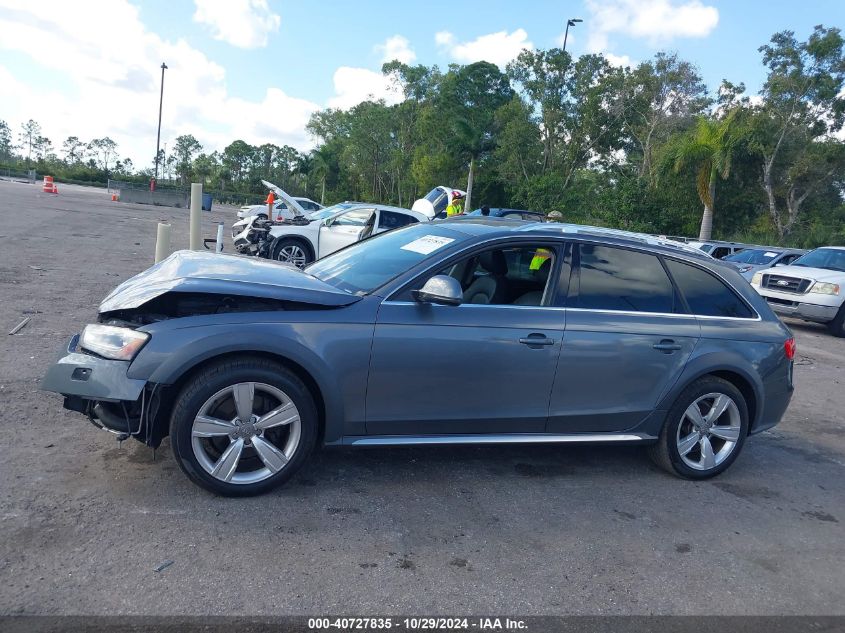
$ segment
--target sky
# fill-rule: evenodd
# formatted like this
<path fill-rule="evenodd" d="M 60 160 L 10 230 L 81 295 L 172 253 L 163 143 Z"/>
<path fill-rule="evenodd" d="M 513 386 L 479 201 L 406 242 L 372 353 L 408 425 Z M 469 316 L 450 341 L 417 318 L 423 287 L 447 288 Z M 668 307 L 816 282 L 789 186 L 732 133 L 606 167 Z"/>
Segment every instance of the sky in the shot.
<path fill-rule="evenodd" d="M 348 108 L 368 98 L 384 98 L 389 104 L 402 98 L 380 72 L 382 62 L 392 59 L 437 66 L 486 60 L 503 67 L 524 48 L 544 49 L 561 45 L 567 17 L 584 20 L 570 31 L 566 49 L 575 55 L 601 52 L 614 64 L 635 65 L 661 50 L 672 51 L 697 65 L 711 92 L 725 79 L 746 84 L 749 94 L 757 94 L 766 78 L 758 50 L 776 32 L 789 29 L 804 40 L 816 25 L 845 27 L 845 0 L 450 0 L 403 1 L 371 0 L 47 0 L 0 0 L 0 119 L 8 122 L 16 138 L 22 122 L 34 118 L 59 154 L 63 140 L 72 134 L 85 141 L 108 136 L 117 142 L 119 156 L 131 158 L 137 168 L 148 167 L 154 158 L 162 62 L 166 63 L 161 137 L 163 146 L 182 134 L 194 134 L 206 151 L 221 150 L 238 137 L 252 144 L 273 143 L 305 150 L 315 146 L 304 127 L 312 113 L 326 107 Z"/>

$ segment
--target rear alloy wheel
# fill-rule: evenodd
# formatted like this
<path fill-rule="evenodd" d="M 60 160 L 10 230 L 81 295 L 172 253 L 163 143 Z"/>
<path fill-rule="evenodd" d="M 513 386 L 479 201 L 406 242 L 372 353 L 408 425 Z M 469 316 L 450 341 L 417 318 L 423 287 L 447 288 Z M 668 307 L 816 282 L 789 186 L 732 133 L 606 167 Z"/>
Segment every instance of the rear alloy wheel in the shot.
<path fill-rule="evenodd" d="M 280 241 L 276 246 L 273 253 L 273 259 L 282 262 L 291 264 L 301 268 L 311 262 L 310 254 L 304 246 L 299 241 L 290 239 L 286 239 Z"/>
<path fill-rule="evenodd" d="M 245 496 L 264 492 L 288 479 L 301 465 L 314 446 L 316 435 L 316 414 L 313 399 L 307 389 L 296 376 L 280 365 L 260 359 L 242 359 L 213 365 L 196 375 L 177 398 L 171 423 L 171 439 L 174 453 L 181 467 L 192 480 L 211 491 L 228 496 Z"/>
<path fill-rule="evenodd" d="M 696 381 L 684 391 L 670 410 L 658 442 L 650 448 L 651 456 L 657 464 L 668 471 L 685 478 L 700 479 L 714 476 L 725 470 L 739 454 L 748 430 L 747 406 L 744 397 L 733 384 L 714 376 L 707 376 Z"/>

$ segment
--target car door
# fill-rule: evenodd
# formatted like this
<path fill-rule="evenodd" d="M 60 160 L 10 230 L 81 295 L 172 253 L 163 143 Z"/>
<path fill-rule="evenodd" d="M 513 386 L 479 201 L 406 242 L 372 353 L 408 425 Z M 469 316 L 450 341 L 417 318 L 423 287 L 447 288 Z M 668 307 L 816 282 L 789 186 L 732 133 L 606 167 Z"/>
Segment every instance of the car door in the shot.
<path fill-rule="evenodd" d="M 318 257 L 323 257 L 358 241 L 362 233 L 373 218 L 375 212 L 374 208 L 356 207 L 330 219 L 327 223 L 321 226 L 318 241 Z"/>
<path fill-rule="evenodd" d="M 376 234 L 418 222 L 417 218 L 406 213 L 402 213 L 386 209 L 379 209 L 374 234 Z"/>
<path fill-rule="evenodd" d="M 682 314 L 681 301 L 662 263 L 656 255 L 643 251 L 599 244 L 582 243 L 575 251 L 575 260 L 569 294 L 566 300 L 567 323 L 565 336 L 551 395 L 548 432 L 560 433 L 619 432 L 634 427 L 650 415 L 680 374 L 700 336 L 699 324 L 692 315 Z"/>
<path fill-rule="evenodd" d="M 378 435 L 435 435 L 469 433 L 517 433 L 542 432 L 546 425 L 549 397 L 565 326 L 565 311 L 550 305 L 556 290 L 555 278 L 561 250 L 553 244 L 520 244 L 516 246 L 501 245 L 471 253 L 441 269 L 434 269 L 382 303 L 375 326 L 366 400 L 367 433 Z M 465 291 L 503 279 L 504 289 L 497 303 L 467 303 L 451 306 L 414 302 L 409 290 L 421 287 L 429 277 L 438 272 L 458 278 Z M 553 253 L 544 276 L 528 266 L 541 246 Z M 530 296 L 537 305 L 519 305 L 520 300 L 531 303 Z"/>

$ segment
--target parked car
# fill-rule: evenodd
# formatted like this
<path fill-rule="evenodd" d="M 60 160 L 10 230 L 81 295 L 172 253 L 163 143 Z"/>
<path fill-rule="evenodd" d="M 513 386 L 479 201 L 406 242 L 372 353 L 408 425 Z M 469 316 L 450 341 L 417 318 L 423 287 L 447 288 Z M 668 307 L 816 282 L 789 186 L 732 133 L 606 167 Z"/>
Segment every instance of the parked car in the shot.
<path fill-rule="evenodd" d="M 717 241 L 718 240 L 706 241 L 691 240 L 686 242 L 690 246 L 697 248 L 717 259 L 722 259 L 728 256 L 749 248 L 760 248 L 752 245 L 733 242 Z"/>
<path fill-rule="evenodd" d="M 429 217 L 419 212 L 384 205 L 343 203 L 314 213 L 297 220 L 258 227 L 254 223 L 234 237 L 235 250 L 242 254 L 258 254 L 300 267 L 365 238 L 409 224 L 429 221 Z"/>
<path fill-rule="evenodd" d="M 194 483 L 225 496 L 259 494 L 291 478 L 317 444 L 354 446 L 521 443 L 646 443 L 657 464 L 682 478 L 701 479 L 722 473 L 737 457 L 747 437 L 776 425 L 791 399 L 794 338 L 761 297 L 731 267 L 683 245 L 640 235 L 581 226 L 462 218 L 434 223 L 416 223 L 352 245 L 301 270 L 272 261 L 183 250 L 118 286 L 101 304 L 97 321 L 75 336 L 45 376 L 42 388 L 65 395 L 64 407 L 86 414 L 98 426 L 156 447 L 168 434 L 177 463 Z"/>
<path fill-rule="evenodd" d="M 543 222 L 547 220 L 546 215 L 540 212 L 505 208 L 490 208 L 490 212 L 488 217 L 515 219 L 520 219 L 528 221 Z M 465 215 L 474 216 L 483 216 L 481 209 L 477 209 Z"/>
<path fill-rule="evenodd" d="M 761 248 L 750 248 L 737 252 L 721 259 L 736 266 L 742 276 L 750 280 L 757 271 L 777 266 L 786 266 L 808 252 L 807 250 L 772 247 L 763 247 Z"/>
<path fill-rule="evenodd" d="M 412 210 L 422 213 L 432 219 L 445 217 L 447 207 L 452 201 L 456 193 L 466 198 L 466 192 L 462 190 L 444 186 L 438 186 L 433 189 L 424 197 L 415 201 L 412 206 Z"/>
<path fill-rule="evenodd" d="M 845 247 L 822 247 L 809 252 L 796 260 L 790 265 L 756 272 L 750 283 L 778 314 L 802 319 L 806 321 L 826 324 L 831 333 L 840 337 L 845 337 Z"/>
<path fill-rule="evenodd" d="M 243 219 L 253 217 L 268 219 L 267 204 L 262 205 L 249 205 L 241 207 L 238 213 L 238 218 Z M 293 219 L 295 214 L 282 199 L 277 199 L 274 204 L 273 220 Z M 324 207 L 311 199 L 301 197 L 293 197 L 306 213 L 317 211 Z"/>

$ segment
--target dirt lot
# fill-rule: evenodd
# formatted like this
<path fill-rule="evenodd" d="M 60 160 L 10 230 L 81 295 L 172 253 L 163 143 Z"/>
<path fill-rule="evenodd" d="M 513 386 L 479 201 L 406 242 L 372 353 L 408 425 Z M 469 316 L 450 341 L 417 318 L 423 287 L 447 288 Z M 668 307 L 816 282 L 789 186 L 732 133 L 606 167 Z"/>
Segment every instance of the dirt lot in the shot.
<path fill-rule="evenodd" d="M 845 389 L 845 340 L 832 338 L 823 328 L 790 322 L 798 338 L 797 393 L 782 425 L 751 440 L 733 469 L 715 480 L 698 484 L 675 479 L 654 469 L 636 447 L 513 447 L 334 450 L 321 452 L 284 488 L 264 497 L 242 500 L 215 498 L 189 483 L 175 464 L 167 441 L 156 454 L 134 441 L 122 444 L 61 407 L 61 398 L 37 391 L 39 378 L 69 336 L 94 317 L 97 304 L 114 285 L 152 263 L 156 223 L 161 217 L 173 220 L 175 246 L 187 247 L 187 211 L 110 202 L 106 192 L 60 185 L 59 196 L 45 195 L 31 185 L 0 182 L 0 439 L 0 614 L 236 614 L 414 613 L 589 614 L 845 614 Z M 232 221 L 233 211 L 216 211 L 204 216 L 203 235 L 212 236 L 214 220 Z M 33 319 L 18 335 L 5 334 L 27 314 Z"/>

